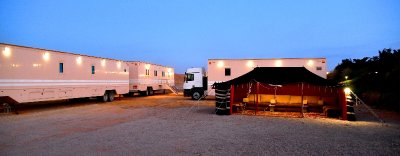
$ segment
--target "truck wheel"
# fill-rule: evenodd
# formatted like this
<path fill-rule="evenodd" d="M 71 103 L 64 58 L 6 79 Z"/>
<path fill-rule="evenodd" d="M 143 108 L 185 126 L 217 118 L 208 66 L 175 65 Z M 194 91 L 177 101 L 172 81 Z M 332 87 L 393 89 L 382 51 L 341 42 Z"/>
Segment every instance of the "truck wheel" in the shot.
<path fill-rule="evenodd" d="M 109 103 L 110 102 L 114 101 L 115 94 L 112 90 L 110 93 L 109 91 L 108 98 Z"/>
<path fill-rule="evenodd" d="M 103 96 L 100 96 L 98 97 L 99 101 L 103 102 L 107 102 L 109 98 L 108 97 L 109 95 L 107 91 L 106 91 Z"/>
<path fill-rule="evenodd" d="M 195 100 L 199 100 L 202 96 L 201 92 L 197 90 L 198 91 L 194 91 L 192 94 L 192 99 Z"/>

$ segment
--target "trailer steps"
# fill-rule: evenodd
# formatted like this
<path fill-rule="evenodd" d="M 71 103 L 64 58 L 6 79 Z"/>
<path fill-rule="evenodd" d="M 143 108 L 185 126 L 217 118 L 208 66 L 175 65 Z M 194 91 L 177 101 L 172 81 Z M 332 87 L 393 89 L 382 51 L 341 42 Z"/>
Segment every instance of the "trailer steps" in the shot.
<path fill-rule="evenodd" d="M 178 95 L 178 91 L 179 92 L 177 88 L 175 86 L 171 86 L 167 84 L 167 86 L 166 84 L 167 88 L 175 94 Z"/>

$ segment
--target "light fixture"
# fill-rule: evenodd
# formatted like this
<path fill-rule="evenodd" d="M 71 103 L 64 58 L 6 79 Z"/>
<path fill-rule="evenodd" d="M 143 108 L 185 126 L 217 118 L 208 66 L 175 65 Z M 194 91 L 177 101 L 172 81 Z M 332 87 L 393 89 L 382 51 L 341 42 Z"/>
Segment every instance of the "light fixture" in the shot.
<path fill-rule="evenodd" d="M 145 64 L 145 69 L 149 70 L 151 66 L 150 64 Z"/>
<path fill-rule="evenodd" d="M 282 60 L 276 60 L 275 65 L 277 67 L 281 67 L 282 65 Z"/>
<path fill-rule="evenodd" d="M 246 66 L 251 68 L 254 67 L 254 62 L 251 60 L 249 60 L 246 65 L 248 65 Z"/>
<path fill-rule="evenodd" d="M 117 64 L 117 68 L 121 68 L 121 61 L 118 61 Z"/>
<path fill-rule="evenodd" d="M 107 60 L 103 59 L 101 61 L 101 66 L 104 67 L 105 67 L 106 63 L 106 61 Z"/>
<path fill-rule="evenodd" d="M 11 49 L 9 47 L 5 47 L 3 51 L 4 52 L 2 52 L 5 57 L 10 57 L 11 55 Z"/>
<path fill-rule="evenodd" d="M 82 57 L 80 56 L 76 58 L 76 62 L 77 64 L 81 64 L 82 62 Z"/>
<path fill-rule="evenodd" d="M 50 59 L 50 54 L 48 52 L 44 52 L 42 57 L 43 57 L 44 60 L 47 61 Z"/>
<path fill-rule="evenodd" d="M 348 87 L 347 86 L 344 90 L 345 94 L 348 95 L 351 93 L 351 89 Z"/>
<path fill-rule="evenodd" d="M 308 60 L 307 65 L 309 66 L 313 66 L 314 65 L 314 61 L 312 60 Z"/>
<path fill-rule="evenodd" d="M 223 61 L 218 61 L 217 66 L 217 67 L 221 68 L 224 67 L 224 62 Z"/>

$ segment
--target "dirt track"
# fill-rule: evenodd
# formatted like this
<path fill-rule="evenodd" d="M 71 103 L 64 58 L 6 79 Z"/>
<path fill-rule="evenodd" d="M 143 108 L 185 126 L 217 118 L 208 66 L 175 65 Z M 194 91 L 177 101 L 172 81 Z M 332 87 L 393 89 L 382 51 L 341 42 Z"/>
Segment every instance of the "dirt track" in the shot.
<path fill-rule="evenodd" d="M 226 116 L 213 115 L 214 101 L 207 100 L 197 103 L 181 96 L 163 95 L 149 97 L 138 97 L 128 98 L 110 103 L 98 103 L 94 101 L 74 103 L 57 102 L 59 103 L 39 106 L 26 106 L 22 108 L 20 115 L 9 114 L 0 116 L 0 155 L 219 155 L 223 154 L 240 155 L 359 155 L 398 155 L 400 151 L 400 126 L 393 124 L 387 124 L 383 125 L 367 117 L 365 121 L 349 122 L 335 119 L 313 118 L 288 118 L 238 115 Z"/>

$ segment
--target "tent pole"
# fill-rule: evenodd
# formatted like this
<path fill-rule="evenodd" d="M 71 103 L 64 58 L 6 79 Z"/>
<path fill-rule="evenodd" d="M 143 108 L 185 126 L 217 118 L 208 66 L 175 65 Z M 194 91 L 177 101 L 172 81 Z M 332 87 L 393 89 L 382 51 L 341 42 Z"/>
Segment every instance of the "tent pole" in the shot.
<path fill-rule="evenodd" d="M 304 97 L 304 84 L 302 81 L 301 94 L 302 99 L 301 103 L 302 101 L 302 105 L 301 112 L 303 118 L 304 116 L 304 101 L 303 103 Z"/>
<path fill-rule="evenodd" d="M 256 91 L 256 110 L 255 115 L 257 115 L 258 110 L 258 106 L 259 100 L 258 102 L 259 98 L 259 82 L 257 82 Z"/>

